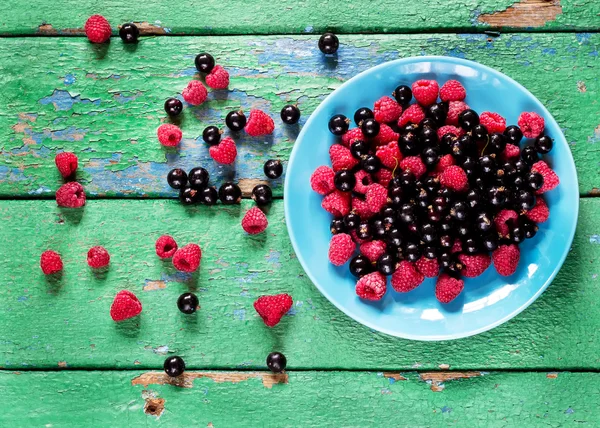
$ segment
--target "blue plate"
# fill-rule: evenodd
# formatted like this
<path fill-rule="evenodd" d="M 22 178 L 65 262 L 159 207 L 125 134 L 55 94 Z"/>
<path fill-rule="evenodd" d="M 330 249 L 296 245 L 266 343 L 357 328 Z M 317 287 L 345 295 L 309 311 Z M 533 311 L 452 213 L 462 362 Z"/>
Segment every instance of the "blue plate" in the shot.
<path fill-rule="evenodd" d="M 409 58 L 388 62 L 368 70 L 349 80 L 327 97 L 310 117 L 296 141 L 287 170 L 284 198 L 287 227 L 296 254 L 308 276 L 326 298 L 346 314 L 368 327 L 390 335 L 417 340 L 450 340 L 474 335 L 499 325 L 515 316 L 532 303 L 549 285 L 565 260 L 574 236 L 579 205 L 577 176 L 571 152 L 557 123 L 543 105 L 521 85 L 500 72 L 474 62 L 455 58 L 430 56 Z M 356 279 L 349 273 L 348 264 L 337 268 L 328 262 L 329 224 L 332 216 L 320 207 L 322 197 L 311 190 L 309 182 L 311 174 L 319 165 L 330 165 L 328 149 L 337 139 L 327 130 L 330 116 L 341 113 L 350 118 L 359 107 L 372 105 L 381 95 L 390 94 L 398 84 L 410 85 L 417 79 L 435 79 L 442 84 L 451 78 L 460 81 L 467 90 L 467 104 L 476 111 L 496 111 L 506 118 L 508 124 L 515 124 L 522 111 L 534 111 L 543 116 L 546 123 L 546 131 L 555 141 L 553 150 L 545 157 L 559 176 L 561 183 L 558 188 L 544 195 L 551 212 L 550 220 L 540 225 L 538 234 L 521 245 L 521 259 L 517 271 L 511 277 L 501 277 L 491 266 L 481 277 L 465 280 L 465 289 L 457 299 L 446 305 L 437 302 L 434 293 L 435 279 L 428 279 L 418 288 L 408 293 L 397 293 L 390 287 L 382 300 L 377 302 L 363 301 L 354 294 Z"/>

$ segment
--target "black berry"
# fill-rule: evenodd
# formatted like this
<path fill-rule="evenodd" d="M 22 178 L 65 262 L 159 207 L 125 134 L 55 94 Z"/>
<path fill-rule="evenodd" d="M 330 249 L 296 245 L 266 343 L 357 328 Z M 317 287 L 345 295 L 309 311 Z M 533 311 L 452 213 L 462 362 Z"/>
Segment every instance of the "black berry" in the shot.
<path fill-rule="evenodd" d="M 538 226 L 536 224 L 525 217 L 521 217 L 520 222 L 521 220 L 521 226 L 523 230 L 526 239 L 532 238 L 535 236 L 538 230 Z"/>
<path fill-rule="evenodd" d="M 348 192 L 353 190 L 356 184 L 356 180 L 355 175 L 351 172 L 347 170 L 340 170 L 335 173 L 334 180 L 335 187 L 339 190 L 343 192 Z"/>
<path fill-rule="evenodd" d="M 478 144 L 483 144 L 487 143 L 488 139 L 488 135 L 489 135 L 487 130 L 484 125 L 478 124 L 472 128 L 471 132 L 471 136 L 475 143 Z"/>
<path fill-rule="evenodd" d="M 435 123 L 439 126 L 443 125 L 446 119 L 448 111 L 447 107 L 445 103 L 437 103 L 439 104 L 434 104 L 428 107 L 426 111 L 426 117 L 433 119 Z"/>
<path fill-rule="evenodd" d="M 408 242 L 405 246 L 403 252 L 404 255 L 407 260 L 411 262 L 415 262 L 418 261 L 421 256 L 421 251 L 419 247 L 416 243 L 412 242 Z"/>
<path fill-rule="evenodd" d="M 195 61 L 195 65 L 198 71 L 205 73 L 210 73 L 215 65 L 215 61 L 212 55 L 205 53 L 201 53 L 196 56 Z"/>
<path fill-rule="evenodd" d="M 350 146 L 350 150 L 353 157 L 359 160 L 360 160 L 369 153 L 370 149 L 369 148 L 369 144 L 364 141 L 360 140 L 355 140 L 357 141 L 352 142 Z"/>
<path fill-rule="evenodd" d="M 526 180 L 527 185 L 530 189 L 535 191 L 541 189 L 543 185 L 544 181 L 543 177 L 540 173 L 536 172 L 532 172 L 527 175 Z"/>
<path fill-rule="evenodd" d="M 383 275 L 388 276 L 394 273 L 396 265 L 396 259 L 393 255 L 388 253 L 384 253 L 378 258 L 377 263 L 377 270 Z"/>
<path fill-rule="evenodd" d="M 402 135 L 398 143 L 401 151 L 403 155 L 410 156 L 417 155 L 421 149 L 417 135 L 411 132 Z"/>
<path fill-rule="evenodd" d="M 203 140 L 208 144 L 212 146 L 217 144 L 220 142 L 221 138 L 222 131 L 220 131 L 218 127 L 214 126 L 209 126 L 204 129 L 202 136 Z"/>
<path fill-rule="evenodd" d="M 371 119 L 374 118 L 374 114 L 371 109 L 365 107 L 364 107 L 357 109 L 354 115 L 354 121 L 358 127 L 359 126 L 360 126 L 363 121 L 367 119 Z"/>
<path fill-rule="evenodd" d="M 535 197 L 532 192 L 524 190 L 518 190 L 516 195 L 516 199 L 517 207 L 521 210 L 527 211 L 533 208 L 535 204 Z"/>
<path fill-rule="evenodd" d="M 343 220 L 344 219 L 338 218 L 333 218 L 331 221 L 330 226 L 330 230 L 333 235 L 340 233 L 345 233 L 347 229 Z"/>
<path fill-rule="evenodd" d="M 119 31 L 119 35 L 124 43 L 137 43 L 139 35 L 139 29 L 135 24 L 131 23 L 127 23 L 122 25 Z"/>
<path fill-rule="evenodd" d="M 207 170 L 201 167 L 196 167 L 189 171 L 188 175 L 188 179 L 189 185 L 192 189 L 199 190 L 203 189 L 208 185 L 209 179 L 209 174 Z"/>
<path fill-rule="evenodd" d="M 188 292 L 180 295 L 177 301 L 177 305 L 179 310 L 183 313 L 187 314 L 191 314 L 195 312 L 199 305 L 199 301 L 196 295 Z"/>
<path fill-rule="evenodd" d="M 553 139 L 548 136 L 544 135 L 537 138 L 536 139 L 534 143 L 534 146 L 538 153 L 542 154 L 546 154 L 550 152 L 552 150 L 553 146 Z"/>
<path fill-rule="evenodd" d="M 371 227 L 368 221 L 361 221 L 358 226 L 357 230 L 357 234 L 358 238 L 365 240 L 369 240 L 372 236 L 371 231 Z"/>
<path fill-rule="evenodd" d="M 295 124 L 299 121 L 301 114 L 299 108 L 295 105 L 287 105 L 282 108 L 280 115 L 283 122 L 290 125 Z"/>
<path fill-rule="evenodd" d="M 267 357 L 266 363 L 269 370 L 275 373 L 279 373 L 284 371 L 286 367 L 287 363 L 287 359 L 282 353 L 278 352 L 271 352 Z"/>
<path fill-rule="evenodd" d="M 349 265 L 350 273 L 356 277 L 361 277 L 373 271 L 373 267 L 371 263 L 367 257 L 363 255 L 358 255 L 351 260 Z"/>
<path fill-rule="evenodd" d="M 226 125 L 231 131 L 237 132 L 241 130 L 246 126 L 247 119 L 244 113 L 240 110 L 241 111 L 232 111 L 227 114 L 226 119 Z"/>
<path fill-rule="evenodd" d="M 278 160 L 274 160 L 272 159 L 265 162 L 263 169 L 264 173 L 268 178 L 272 179 L 276 179 L 281 176 L 283 172 L 283 168 L 282 163 Z"/>
<path fill-rule="evenodd" d="M 166 113 L 170 116 L 176 116 L 180 114 L 182 112 L 183 108 L 183 104 L 179 99 L 175 98 L 169 98 L 165 101 L 164 105 L 164 109 Z"/>
<path fill-rule="evenodd" d="M 320 38 L 318 44 L 319 49 L 322 53 L 327 54 L 332 54 L 336 53 L 339 47 L 339 40 L 337 36 L 332 33 L 324 33 Z"/>
<path fill-rule="evenodd" d="M 409 104 L 412 99 L 412 91 L 410 87 L 405 85 L 401 85 L 396 88 L 392 94 L 393 96 L 400 105 L 405 106 Z"/>
<path fill-rule="evenodd" d="M 218 193 L 220 199 L 223 204 L 228 205 L 237 204 L 241 202 L 241 197 L 242 195 L 241 190 L 237 184 L 230 182 L 226 182 L 220 186 Z"/>
<path fill-rule="evenodd" d="M 167 176 L 167 181 L 170 187 L 174 189 L 180 189 L 187 185 L 187 174 L 183 170 L 179 168 L 175 168 L 170 171 Z"/>
<path fill-rule="evenodd" d="M 344 222 L 347 228 L 350 230 L 356 229 L 360 223 L 361 220 L 359 215 L 351 212 L 344 217 Z"/>
<path fill-rule="evenodd" d="M 364 136 L 368 138 L 372 138 L 376 137 L 379 133 L 380 129 L 380 124 L 374 119 L 367 119 L 362 122 L 361 126 L 361 130 Z"/>
<path fill-rule="evenodd" d="M 185 205 L 190 205 L 199 202 L 199 192 L 196 190 L 186 186 L 180 190 L 179 198 L 181 202 Z"/>
<path fill-rule="evenodd" d="M 474 110 L 468 109 L 461 112 L 458 117 L 458 121 L 460 126 L 466 131 L 470 131 L 476 126 L 480 123 L 478 114 Z"/>
<path fill-rule="evenodd" d="M 530 166 L 532 165 L 539 160 L 538 154 L 535 148 L 531 146 L 530 146 L 523 148 L 521 152 L 521 157 L 524 162 L 528 165 Z"/>
<path fill-rule="evenodd" d="M 178 356 L 171 356 L 166 359 L 163 366 L 166 374 L 171 377 L 176 377 L 182 375 L 185 370 L 185 364 L 182 358 Z"/>
<path fill-rule="evenodd" d="M 258 206 L 263 206 L 269 204 L 272 200 L 272 192 L 271 188 L 267 185 L 263 184 L 259 184 L 254 187 L 252 191 L 252 198 Z"/>
<path fill-rule="evenodd" d="M 486 152 L 494 153 L 495 154 L 499 154 L 503 152 L 506 146 L 506 139 L 503 134 L 497 133 L 493 133 L 490 137 L 488 145 L 486 148 Z"/>
<path fill-rule="evenodd" d="M 504 135 L 508 140 L 508 142 L 515 145 L 519 145 L 523 137 L 523 134 L 521 130 L 518 126 L 512 125 L 507 127 L 504 131 Z"/>
<path fill-rule="evenodd" d="M 347 132 L 349 128 L 349 120 L 343 115 L 339 114 L 333 116 L 329 121 L 328 126 L 331 133 L 337 136 L 341 136 Z"/>
<path fill-rule="evenodd" d="M 199 199 L 202 204 L 209 206 L 214 205 L 217 203 L 218 199 L 218 193 L 215 187 L 211 186 L 212 187 L 207 187 L 203 189 L 199 192 Z"/>
<path fill-rule="evenodd" d="M 365 156 L 361 163 L 362 167 L 366 172 L 371 173 L 375 173 L 380 170 L 381 166 L 381 164 L 380 160 L 377 156 L 373 155 L 370 154 Z"/>

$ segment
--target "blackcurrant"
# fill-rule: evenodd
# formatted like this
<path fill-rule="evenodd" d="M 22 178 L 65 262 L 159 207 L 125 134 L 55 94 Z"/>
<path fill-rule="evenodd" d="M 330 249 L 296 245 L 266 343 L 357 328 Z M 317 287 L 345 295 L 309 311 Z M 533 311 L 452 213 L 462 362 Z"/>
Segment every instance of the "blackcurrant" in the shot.
<path fill-rule="evenodd" d="M 366 107 L 362 107 L 357 110 L 356 111 L 354 115 L 354 121 L 358 127 L 359 126 L 360 126 L 363 121 L 367 119 L 371 119 L 374 118 L 374 114 L 372 110 Z"/>
<path fill-rule="evenodd" d="M 194 313 L 197 309 L 199 305 L 199 301 L 197 296 L 192 293 L 188 292 L 180 295 L 177 301 L 178 308 L 182 313 L 186 314 L 190 314 Z"/>
<path fill-rule="evenodd" d="M 452 218 L 458 221 L 463 221 L 467 220 L 468 214 L 468 210 L 467 205 L 465 202 L 461 201 L 456 201 L 452 206 L 450 210 L 450 214 Z"/>
<path fill-rule="evenodd" d="M 393 274 L 395 270 L 396 264 L 396 257 L 389 253 L 383 253 L 378 259 L 376 264 L 377 266 L 377 270 L 383 275 L 388 276 Z"/>
<path fill-rule="evenodd" d="M 360 160 L 369 153 L 370 148 L 368 143 L 364 141 L 360 140 L 355 140 L 357 141 L 352 142 L 350 146 L 350 150 L 353 157 L 359 160 Z"/>
<path fill-rule="evenodd" d="M 535 197 L 533 193 L 529 191 L 523 190 L 518 190 L 516 194 L 516 199 L 517 207 L 521 210 L 527 211 L 533 208 L 535 204 Z"/>
<path fill-rule="evenodd" d="M 426 117 L 433 119 L 438 126 L 443 125 L 446 119 L 448 111 L 447 106 L 443 103 L 437 103 L 439 104 L 434 104 L 428 107 L 426 111 Z"/>
<path fill-rule="evenodd" d="M 337 189 L 343 192 L 349 192 L 353 190 L 356 184 L 356 180 L 355 175 L 351 172 L 347 170 L 340 170 L 335 173 L 334 180 L 334 184 Z"/>
<path fill-rule="evenodd" d="M 271 352 L 267 357 L 266 362 L 267 366 L 271 372 L 278 373 L 282 372 L 285 370 L 287 363 L 287 359 L 282 353 L 278 352 Z"/>
<path fill-rule="evenodd" d="M 523 134 L 521 130 L 518 126 L 513 125 L 509 125 L 511 126 L 506 127 L 503 134 L 507 139 L 509 143 L 513 144 L 518 146 L 523 138 Z"/>
<path fill-rule="evenodd" d="M 534 143 L 534 146 L 538 153 L 542 154 L 546 154 L 548 153 L 552 150 L 553 146 L 553 142 L 552 138 L 546 135 L 545 135 L 537 137 Z"/>
<path fill-rule="evenodd" d="M 301 114 L 299 108 L 295 105 L 285 105 L 280 112 L 280 116 L 283 122 L 290 125 L 295 124 L 299 121 Z"/>
<path fill-rule="evenodd" d="M 325 54 L 335 54 L 339 47 L 339 38 L 334 34 L 329 32 L 323 34 L 320 38 L 318 42 L 318 46 L 320 51 Z"/>
<path fill-rule="evenodd" d="M 185 186 L 186 186 L 187 182 L 187 174 L 180 168 L 176 168 L 169 171 L 167 177 L 167 181 L 170 187 L 174 189 L 180 189 Z"/>
<path fill-rule="evenodd" d="M 437 148 L 438 138 L 436 129 L 432 128 L 434 127 L 427 126 L 422 127 L 420 132 L 418 138 L 421 144 L 427 147 L 433 147 Z"/>
<path fill-rule="evenodd" d="M 131 23 L 124 23 L 119 30 L 119 35 L 124 43 L 137 43 L 139 35 L 139 29 L 135 24 Z"/>
<path fill-rule="evenodd" d="M 538 153 L 535 148 L 531 146 L 526 146 L 528 147 L 523 148 L 521 152 L 521 157 L 524 162 L 528 165 L 530 166 L 532 165 L 539 160 Z"/>
<path fill-rule="evenodd" d="M 402 135 L 399 140 L 399 147 L 402 153 L 407 156 L 411 156 L 419 154 L 421 149 L 417 135 L 411 132 L 412 133 L 407 133 Z"/>
<path fill-rule="evenodd" d="M 474 110 L 468 109 L 461 112 L 458 117 L 458 123 L 463 129 L 467 131 L 471 131 L 474 127 L 480 123 L 478 114 Z"/>
<path fill-rule="evenodd" d="M 401 185 L 404 191 L 408 193 L 412 193 L 412 191 L 414 191 L 415 184 L 416 182 L 416 178 L 412 172 L 408 171 L 402 171 L 399 177 Z"/>
<path fill-rule="evenodd" d="M 422 240 L 427 243 L 430 243 L 436 241 L 438 237 L 437 232 L 437 230 L 434 224 L 430 223 L 425 223 L 423 224 L 422 224 L 420 229 L 421 235 Z"/>
<path fill-rule="evenodd" d="M 415 262 L 418 261 L 421 256 L 421 251 L 419 247 L 416 243 L 412 242 L 408 242 L 405 246 L 403 250 L 403 253 L 406 259 L 411 262 Z"/>
<path fill-rule="evenodd" d="M 347 231 L 346 227 L 342 218 L 333 218 L 331 221 L 330 226 L 330 230 L 332 235 L 334 235 L 340 233 L 344 233 Z"/>
<path fill-rule="evenodd" d="M 489 142 L 485 150 L 485 151 L 490 153 L 499 154 L 503 152 L 506 147 L 506 139 L 503 134 L 495 133 L 490 136 Z"/>
<path fill-rule="evenodd" d="M 216 145 L 220 142 L 221 138 L 222 131 L 220 131 L 218 127 L 214 126 L 207 126 L 203 131 L 202 137 L 205 142 L 211 146 Z"/>
<path fill-rule="evenodd" d="M 213 56 L 207 53 L 199 53 L 195 58 L 195 65 L 198 71 L 204 73 L 210 73 L 215 65 L 215 61 Z"/>
<path fill-rule="evenodd" d="M 439 148 L 436 146 L 429 146 L 431 147 L 426 147 L 421 154 L 421 158 L 423 162 L 427 167 L 431 167 L 437 164 L 439 160 Z"/>
<path fill-rule="evenodd" d="M 371 263 L 367 257 L 362 255 L 358 255 L 351 260 L 349 265 L 350 273 L 356 277 L 361 277 L 373 271 L 373 267 Z"/>
<path fill-rule="evenodd" d="M 491 251 L 489 252 L 496 250 L 498 247 L 498 241 L 497 237 L 493 234 L 486 236 L 482 239 L 482 247 L 487 251 Z"/>
<path fill-rule="evenodd" d="M 263 184 L 259 184 L 254 187 L 252 191 L 252 198 L 258 206 L 263 206 L 271 203 L 272 199 L 272 192 L 271 188 L 267 185 Z"/>
<path fill-rule="evenodd" d="M 209 179 L 209 174 L 207 170 L 201 167 L 196 167 L 189 171 L 188 175 L 188 179 L 189 185 L 192 189 L 199 190 L 203 189 L 208 185 Z"/>
<path fill-rule="evenodd" d="M 237 184 L 230 182 L 224 182 L 220 187 L 218 192 L 219 198 L 223 204 L 227 205 L 240 204 L 242 195 L 241 190 Z"/>
<path fill-rule="evenodd" d="M 351 212 L 344 217 L 344 222 L 348 230 L 352 230 L 357 228 L 361 221 L 361 219 L 359 215 Z"/>
<path fill-rule="evenodd" d="M 480 248 L 478 240 L 475 237 L 471 236 L 466 236 L 462 243 L 462 248 L 465 253 L 470 254 L 476 254 L 476 253 L 480 252 Z"/>
<path fill-rule="evenodd" d="M 402 187 L 398 186 L 388 187 L 388 197 L 390 201 L 391 205 L 397 207 L 401 205 L 403 200 L 403 192 L 404 194 Z"/>
<path fill-rule="evenodd" d="M 218 199 L 218 194 L 217 190 L 214 186 L 210 186 L 203 189 L 199 192 L 199 199 L 202 204 L 209 206 L 215 205 L 217 203 Z"/>
<path fill-rule="evenodd" d="M 495 158 L 489 155 L 485 155 L 479 158 L 479 165 L 481 173 L 486 176 L 490 176 L 491 174 L 495 173 L 497 169 L 496 164 Z"/>
<path fill-rule="evenodd" d="M 361 130 L 364 136 L 368 138 L 372 138 L 376 137 L 379 133 L 380 129 L 380 124 L 374 119 L 367 119 L 362 122 L 361 126 Z"/>
<path fill-rule="evenodd" d="M 541 189 L 543 185 L 544 181 L 543 177 L 540 173 L 536 172 L 531 172 L 526 176 L 525 181 L 527 185 L 530 189 L 535 191 Z"/>
<path fill-rule="evenodd" d="M 405 106 L 409 104 L 412 99 L 412 91 L 410 87 L 405 85 L 400 85 L 393 91 L 392 95 L 400 105 Z"/>
<path fill-rule="evenodd" d="M 490 232 L 494 226 L 491 216 L 488 213 L 484 212 L 480 212 L 477 216 L 475 220 L 475 225 L 478 231 L 485 233 Z"/>
<path fill-rule="evenodd" d="M 232 131 L 236 132 L 240 131 L 246 126 L 247 119 L 243 111 L 239 110 L 240 111 L 232 111 L 227 114 L 225 122 L 227 127 Z"/>
<path fill-rule="evenodd" d="M 522 217 L 520 218 L 521 226 L 524 232 L 525 238 L 530 239 L 528 238 L 533 238 L 536 234 L 538 230 L 538 226 L 532 221 L 526 218 L 526 217 Z"/>
<path fill-rule="evenodd" d="M 372 238 L 370 223 L 367 221 L 362 220 L 359 224 L 356 231 L 357 237 L 363 240 L 366 240 Z"/>
<path fill-rule="evenodd" d="M 487 143 L 488 139 L 488 132 L 486 127 L 480 124 L 476 124 L 472 129 L 471 132 L 471 136 L 475 143 L 478 144 L 483 144 Z"/>
<path fill-rule="evenodd" d="M 183 108 L 183 104 L 179 99 L 175 98 L 169 98 L 165 101 L 164 105 L 164 109 L 166 113 L 170 116 L 176 116 L 180 114 L 182 112 Z"/>
<path fill-rule="evenodd" d="M 185 365 L 184 361 L 181 357 L 177 356 L 171 356 L 166 359 L 163 366 L 165 373 L 170 377 L 176 377 L 181 375 L 185 370 Z"/>
<path fill-rule="evenodd" d="M 513 242 L 517 244 L 522 243 L 525 239 L 525 230 L 523 229 L 521 224 L 517 223 L 517 224 L 513 226 L 513 228 L 509 230 L 509 239 Z"/>
<path fill-rule="evenodd" d="M 263 168 L 264 173 L 268 178 L 273 179 L 277 179 L 282 175 L 283 171 L 283 167 L 281 161 L 272 159 L 266 161 Z"/>
<path fill-rule="evenodd" d="M 422 119 L 418 126 L 418 128 L 422 130 L 426 128 L 431 128 L 432 130 L 436 130 L 439 128 L 438 127 L 435 121 L 431 118 L 425 117 L 427 118 Z M 437 138 L 437 134 L 436 132 L 436 136 Z"/>
<path fill-rule="evenodd" d="M 387 233 L 386 241 L 387 245 L 391 247 L 398 248 L 402 245 L 403 239 L 403 235 L 400 229 L 398 228 L 391 228 Z"/>
<path fill-rule="evenodd" d="M 400 218 L 401 222 L 408 224 L 412 223 L 417 220 L 416 219 L 415 206 L 411 204 L 406 203 L 401 206 L 399 218 Z"/>
<path fill-rule="evenodd" d="M 431 260 L 436 258 L 438 253 L 436 247 L 429 245 L 430 246 L 425 246 L 423 249 L 423 257 L 424 257 Z"/>
<path fill-rule="evenodd" d="M 369 154 L 364 157 L 361 162 L 361 165 L 364 170 L 369 173 L 375 173 L 380 170 L 381 166 L 381 162 L 379 158 L 375 155 Z"/>
<path fill-rule="evenodd" d="M 329 121 L 328 126 L 329 130 L 333 135 L 340 136 L 344 134 L 348 131 L 349 127 L 349 121 L 345 116 L 341 114 L 337 114 L 332 117 Z"/>
<path fill-rule="evenodd" d="M 186 186 L 180 190 L 179 198 L 181 202 L 185 205 L 190 205 L 199 202 L 199 192 L 196 190 Z"/>

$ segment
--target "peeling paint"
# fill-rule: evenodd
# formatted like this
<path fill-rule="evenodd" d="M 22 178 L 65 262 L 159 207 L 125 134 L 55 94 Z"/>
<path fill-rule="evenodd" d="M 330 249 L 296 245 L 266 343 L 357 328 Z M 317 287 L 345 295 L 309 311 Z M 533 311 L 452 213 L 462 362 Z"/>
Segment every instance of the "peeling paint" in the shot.
<path fill-rule="evenodd" d="M 192 388 L 194 379 L 208 378 L 218 383 L 228 382 L 233 384 L 252 379 L 260 379 L 265 387 L 270 389 L 276 384 L 288 384 L 288 373 L 280 373 L 276 374 L 268 372 L 186 372 L 182 375 L 176 378 L 171 378 L 163 372 L 147 372 L 132 379 L 131 385 L 141 385 L 146 388 L 150 385 L 162 385 L 167 384 L 184 388 Z"/>
<path fill-rule="evenodd" d="M 479 22 L 484 23 L 496 28 L 501 27 L 527 28 L 544 26 L 547 23 L 556 20 L 557 16 L 563 13 L 562 7 L 559 0 L 523 0 L 513 4 L 505 10 L 491 13 L 482 14 L 477 18 Z"/>
<path fill-rule="evenodd" d="M 467 379 L 475 377 L 483 376 L 484 372 L 428 372 L 424 373 L 420 373 L 419 376 L 421 380 L 426 382 L 430 385 L 430 389 L 434 392 L 439 392 L 443 391 L 445 387 L 444 383 L 448 381 L 463 379 Z"/>

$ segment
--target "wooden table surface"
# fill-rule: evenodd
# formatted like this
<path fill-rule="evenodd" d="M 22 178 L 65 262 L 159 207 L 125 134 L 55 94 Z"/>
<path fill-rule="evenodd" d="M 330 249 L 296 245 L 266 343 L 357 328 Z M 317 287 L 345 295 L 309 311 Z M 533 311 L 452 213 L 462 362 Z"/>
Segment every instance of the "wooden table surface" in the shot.
<path fill-rule="evenodd" d="M 252 426 L 457 426 L 472 427 L 600 425 L 600 121 L 600 3 L 596 0 L 445 0 L 352 2 L 328 0 L 278 1 L 180 1 L 4 0 L 0 5 L 0 216 L 3 225 L 0 258 L 0 394 L 4 398 L 0 426 Z M 427 343 L 396 339 L 363 327 L 332 306 L 309 281 L 295 257 L 284 224 L 281 178 L 272 183 L 277 199 L 271 204 L 267 234 L 250 238 L 238 225 L 251 200 L 234 207 L 182 207 L 165 181 L 166 172 L 174 167 L 206 166 L 217 185 L 233 175 L 247 193 L 262 178 L 262 163 L 271 157 L 287 161 L 298 131 L 277 121 L 274 136 L 261 143 L 241 138 L 236 168 L 216 167 L 199 135 L 207 124 L 221 124 L 230 109 L 258 107 L 276 117 L 283 104 L 298 102 L 303 113 L 300 127 L 320 102 L 345 80 L 381 62 L 414 55 L 449 55 L 473 60 L 497 69 L 523 84 L 546 105 L 559 123 L 571 147 L 578 173 L 581 211 L 574 244 L 564 266 L 549 289 L 522 314 L 492 331 L 457 341 Z M 185 109 L 181 123 L 185 139 L 178 150 L 166 151 L 156 142 L 155 129 L 164 119 L 163 100 L 181 91 L 195 73 L 193 58 L 199 51 L 210 51 L 231 73 L 230 91 L 213 92 L 202 106 Z M 52 159 L 59 150 L 75 151 L 81 163 L 76 178 L 85 185 L 89 201 L 78 214 L 57 208 L 53 194 L 62 182 Z M 199 242 L 203 249 L 202 269 L 195 275 L 180 274 L 153 254 L 154 240 L 166 232 L 182 242 Z M 144 35 L 138 45 L 123 45 L 117 35 L 108 45 L 91 45 L 83 35 L 83 23 L 94 12 L 107 16 L 116 34 L 118 25 L 130 21 L 139 23 Z M 288 291 L 296 300 L 293 309 L 273 330 L 265 327 L 251 305 L 258 295 Z M 133 321 L 115 324 L 107 314 L 115 292 L 124 288 L 134 291 L 143 303 L 144 313 Z M 62 253 L 66 269 L 60 282 L 47 282 L 38 266 L 40 253 L 50 247 Z M 93 245 L 104 245 L 112 255 L 110 271 L 95 276 L 85 264 L 85 253 Z M 189 370 L 178 384 L 169 383 L 160 370 L 166 355 L 183 356 Z M 336 30 L 342 44 L 336 59 L 325 59 L 317 48 L 318 36 L 327 29 Z M 198 293 L 202 309 L 192 318 L 177 311 L 176 298 L 187 289 Z M 277 376 L 266 371 L 265 356 L 274 349 L 286 353 L 289 371 Z"/>

